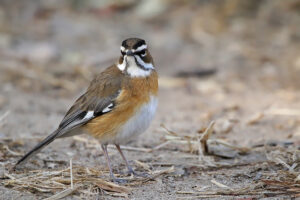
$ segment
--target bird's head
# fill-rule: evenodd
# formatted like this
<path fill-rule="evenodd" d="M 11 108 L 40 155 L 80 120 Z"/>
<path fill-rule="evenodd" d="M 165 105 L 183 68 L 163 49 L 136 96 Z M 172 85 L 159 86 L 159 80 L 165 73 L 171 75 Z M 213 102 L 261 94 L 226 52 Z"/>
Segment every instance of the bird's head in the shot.
<path fill-rule="evenodd" d="M 142 77 L 149 76 L 154 68 L 153 60 L 148 50 L 145 40 L 136 38 L 130 38 L 123 41 L 120 48 L 121 52 L 121 55 L 119 60 L 118 67 L 121 71 L 126 73 L 133 77 Z"/>

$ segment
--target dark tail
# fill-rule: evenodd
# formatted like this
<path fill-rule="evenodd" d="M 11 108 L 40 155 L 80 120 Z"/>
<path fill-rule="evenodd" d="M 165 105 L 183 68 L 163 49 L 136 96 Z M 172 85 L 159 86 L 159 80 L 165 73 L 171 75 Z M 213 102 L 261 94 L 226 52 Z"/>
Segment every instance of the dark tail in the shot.
<path fill-rule="evenodd" d="M 47 145 L 49 144 L 57 138 L 59 131 L 60 130 L 56 130 L 41 142 L 38 144 L 30 151 L 26 154 L 15 164 L 14 168 L 16 168 L 16 166 L 23 162 L 27 160 L 39 152 L 43 148 Z"/>

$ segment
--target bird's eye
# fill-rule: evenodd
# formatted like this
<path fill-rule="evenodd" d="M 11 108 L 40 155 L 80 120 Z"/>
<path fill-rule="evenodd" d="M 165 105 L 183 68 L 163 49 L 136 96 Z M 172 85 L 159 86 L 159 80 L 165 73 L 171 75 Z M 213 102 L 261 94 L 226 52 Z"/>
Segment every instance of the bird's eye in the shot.
<path fill-rule="evenodd" d="M 123 52 L 122 50 L 121 53 L 124 57 L 125 53 L 124 50 Z"/>
<path fill-rule="evenodd" d="M 146 50 L 145 49 L 138 52 L 136 53 L 144 57 L 146 54 Z"/>

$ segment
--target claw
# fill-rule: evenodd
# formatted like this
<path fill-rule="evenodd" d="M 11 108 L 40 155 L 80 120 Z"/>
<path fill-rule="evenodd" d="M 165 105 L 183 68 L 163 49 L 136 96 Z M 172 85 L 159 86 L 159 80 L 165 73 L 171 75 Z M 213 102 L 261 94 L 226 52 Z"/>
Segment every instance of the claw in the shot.
<path fill-rule="evenodd" d="M 151 178 L 151 174 L 150 176 L 149 174 L 144 172 L 145 173 L 136 173 L 135 171 L 134 176 L 145 178 Z"/>
<path fill-rule="evenodd" d="M 111 178 L 111 181 L 118 184 L 123 184 L 128 182 L 128 181 L 124 179 L 117 178 L 113 177 L 115 178 Z"/>
<path fill-rule="evenodd" d="M 128 171 L 128 173 L 137 177 L 147 178 L 151 178 L 151 176 L 147 173 L 146 172 L 142 173 L 140 173 L 136 172 L 132 169 Z"/>

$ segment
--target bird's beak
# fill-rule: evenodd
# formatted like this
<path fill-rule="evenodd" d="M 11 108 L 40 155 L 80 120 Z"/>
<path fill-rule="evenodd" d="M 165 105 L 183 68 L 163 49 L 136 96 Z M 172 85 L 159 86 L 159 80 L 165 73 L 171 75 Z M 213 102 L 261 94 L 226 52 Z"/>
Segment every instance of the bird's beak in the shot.
<path fill-rule="evenodd" d="M 134 54 L 131 50 L 127 50 L 129 51 L 126 51 L 126 55 L 129 56 L 133 56 Z"/>

